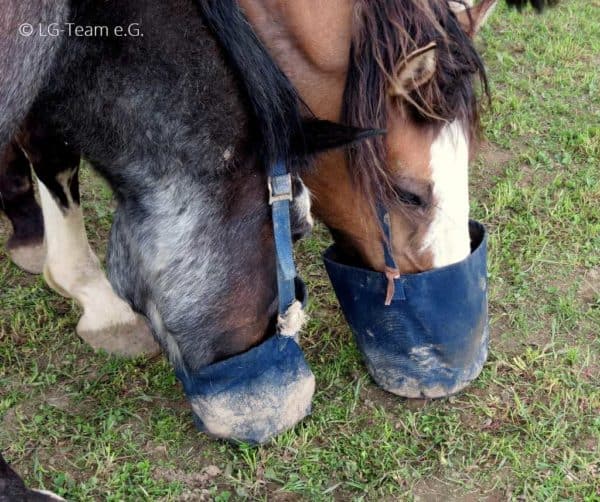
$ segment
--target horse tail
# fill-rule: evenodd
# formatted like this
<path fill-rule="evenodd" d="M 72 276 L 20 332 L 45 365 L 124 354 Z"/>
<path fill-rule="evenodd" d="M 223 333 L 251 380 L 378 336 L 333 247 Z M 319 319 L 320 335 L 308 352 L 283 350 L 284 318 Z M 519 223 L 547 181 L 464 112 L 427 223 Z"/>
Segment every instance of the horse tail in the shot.
<path fill-rule="evenodd" d="M 25 117 L 42 87 L 58 52 L 62 41 L 60 37 L 39 36 L 39 27 L 64 22 L 68 15 L 68 0 L 62 0 L 51 2 L 36 0 L 25 2 L 10 0 L 0 13 L 0 86 L 0 149 L 4 149 Z"/>
<path fill-rule="evenodd" d="M 307 157 L 318 152 L 343 146 L 382 132 L 355 128 L 316 119 L 301 99 L 290 81 L 274 61 L 239 8 L 237 0 L 195 0 L 204 20 L 223 50 L 226 58 L 231 67 L 240 80 L 252 112 L 254 121 L 261 137 L 262 160 L 267 166 L 281 159 L 286 159 L 302 163 Z"/>

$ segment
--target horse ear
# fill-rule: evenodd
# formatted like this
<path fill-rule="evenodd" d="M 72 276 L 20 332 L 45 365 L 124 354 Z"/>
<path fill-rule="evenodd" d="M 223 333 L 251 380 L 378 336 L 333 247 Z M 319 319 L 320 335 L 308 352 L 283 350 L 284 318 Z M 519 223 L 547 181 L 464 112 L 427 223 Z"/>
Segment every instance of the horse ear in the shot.
<path fill-rule="evenodd" d="M 399 65 L 389 83 L 389 92 L 391 96 L 405 96 L 429 81 L 434 76 L 436 68 L 436 42 L 431 43 L 414 51 L 403 61 Z"/>
<path fill-rule="evenodd" d="M 475 6 L 472 6 L 472 0 L 463 3 L 460 1 L 450 1 L 449 4 L 451 9 L 455 14 L 461 26 L 465 32 L 470 38 L 474 38 L 483 26 L 491 14 L 498 3 L 498 0 L 483 0 Z"/>

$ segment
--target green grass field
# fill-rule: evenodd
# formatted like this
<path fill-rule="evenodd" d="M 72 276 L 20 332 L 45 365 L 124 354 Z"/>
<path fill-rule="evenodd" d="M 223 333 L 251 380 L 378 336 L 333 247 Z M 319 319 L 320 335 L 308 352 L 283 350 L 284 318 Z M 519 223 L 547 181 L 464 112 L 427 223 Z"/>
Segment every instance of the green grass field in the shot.
<path fill-rule="evenodd" d="M 32 486 L 49 488 L 72 500 L 418 500 L 600 500 L 600 71 L 600 5 L 597 0 L 563 0 L 561 6 L 540 17 L 530 13 L 520 16 L 500 8 L 479 40 L 489 71 L 494 102 L 483 118 L 487 140 L 472 170 L 472 212 L 490 228 L 491 354 L 480 378 L 460 396 L 438 401 L 407 401 L 381 391 L 371 382 L 339 311 L 319 257 L 330 238 L 321 228 L 298 248 L 302 272 L 309 283 L 311 321 L 301 340 L 318 381 L 313 415 L 296 428 L 259 449 L 214 441 L 195 431 L 183 393 L 166 361 L 124 361 L 93 353 L 75 335 L 79 308 L 48 290 L 42 279 L 19 272 L 0 251 L 0 449 Z M 90 237 L 102 255 L 111 218 L 111 194 L 94 176 L 85 171 L 83 189 Z M 0 248 L 9 234 L 6 220 L 0 221 Z"/>

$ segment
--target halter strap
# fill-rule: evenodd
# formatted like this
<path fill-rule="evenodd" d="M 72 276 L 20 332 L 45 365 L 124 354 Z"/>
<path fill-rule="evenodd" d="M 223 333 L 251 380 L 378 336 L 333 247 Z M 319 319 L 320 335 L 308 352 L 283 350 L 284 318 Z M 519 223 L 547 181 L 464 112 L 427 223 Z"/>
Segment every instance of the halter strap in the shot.
<path fill-rule="evenodd" d="M 384 205 L 379 204 L 377 210 L 379 219 L 384 235 L 383 243 L 385 264 L 385 269 L 384 273 L 388 281 L 385 302 L 385 306 L 390 306 L 395 295 L 395 288 L 396 290 L 395 280 L 400 277 L 400 272 L 393 257 L 392 244 L 392 232 L 390 218 L 389 214 L 383 206 Z"/>
<path fill-rule="evenodd" d="M 297 276 L 293 253 L 293 245 L 291 227 L 290 203 L 293 199 L 291 175 L 285 162 L 279 161 L 271 166 L 268 179 L 269 203 L 272 208 L 272 217 L 274 237 L 276 252 L 278 292 L 278 311 L 280 315 L 284 315 L 296 300 L 296 293 L 295 280 Z M 384 234 L 383 242 L 385 265 L 385 275 L 388 281 L 385 302 L 386 307 L 392 304 L 396 292 L 395 280 L 400 277 L 400 272 L 393 257 L 392 246 L 392 232 L 389 214 L 381 204 L 377 208 L 379 220 Z"/>
<path fill-rule="evenodd" d="M 272 208 L 272 217 L 274 237 L 276 251 L 278 294 L 279 315 L 284 315 L 296 300 L 295 278 L 297 276 L 293 253 L 293 247 L 291 226 L 290 203 L 293 199 L 291 175 L 285 162 L 279 161 L 271 166 L 268 179 L 269 197 L 269 203 Z"/>

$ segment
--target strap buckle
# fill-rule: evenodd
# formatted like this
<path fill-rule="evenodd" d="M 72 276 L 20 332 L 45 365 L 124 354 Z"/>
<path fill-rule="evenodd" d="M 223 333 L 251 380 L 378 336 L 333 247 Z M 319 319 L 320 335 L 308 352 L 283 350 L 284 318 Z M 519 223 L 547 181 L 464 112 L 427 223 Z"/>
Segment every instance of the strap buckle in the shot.
<path fill-rule="evenodd" d="M 270 176 L 268 178 L 269 204 L 271 206 L 274 202 L 285 201 L 293 201 L 292 185 L 292 181 L 290 173 L 282 175 Z"/>

